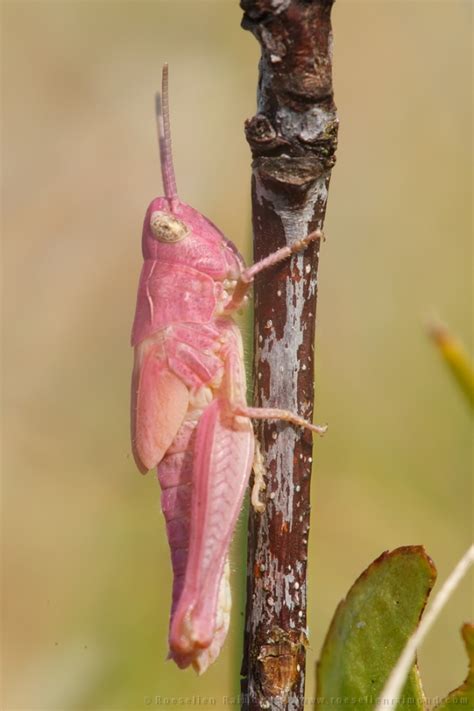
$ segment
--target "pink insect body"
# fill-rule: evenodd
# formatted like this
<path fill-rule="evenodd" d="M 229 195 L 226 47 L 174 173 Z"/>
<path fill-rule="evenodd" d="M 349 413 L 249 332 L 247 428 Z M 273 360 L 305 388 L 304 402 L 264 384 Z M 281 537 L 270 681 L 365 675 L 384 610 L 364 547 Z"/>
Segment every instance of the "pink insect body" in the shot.
<path fill-rule="evenodd" d="M 158 105 L 161 162 L 165 196 L 153 199 L 145 215 L 142 242 L 144 263 L 140 277 L 132 340 L 135 352 L 132 382 L 131 424 L 132 446 L 137 467 L 144 473 L 156 466 L 174 573 L 169 639 L 170 657 L 182 668 L 191 665 L 202 674 L 220 653 L 229 625 L 231 602 L 229 580 L 228 550 L 254 461 L 255 439 L 250 417 L 285 419 L 320 433 L 325 430 L 285 411 L 248 409 L 245 398 L 246 387 L 241 335 L 230 314 L 242 303 L 255 274 L 303 248 L 321 234 L 316 232 L 247 269 L 234 245 L 204 216 L 178 199 L 173 169 L 169 123 L 167 65 L 163 70 L 163 112 Z M 256 467 L 257 490 L 252 503 L 261 510 L 257 488 L 263 488 L 261 467 Z"/>

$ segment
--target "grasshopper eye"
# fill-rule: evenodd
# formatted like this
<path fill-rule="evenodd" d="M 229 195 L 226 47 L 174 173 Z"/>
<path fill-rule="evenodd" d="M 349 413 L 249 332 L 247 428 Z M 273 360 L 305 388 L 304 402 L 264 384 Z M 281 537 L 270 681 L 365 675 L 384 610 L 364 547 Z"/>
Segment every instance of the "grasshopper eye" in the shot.
<path fill-rule="evenodd" d="M 173 216 L 166 212 L 159 211 L 155 211 L 151 213 L 150 222 L 150 226 L 153 234 L 159 241 L 167 243 L 173 243 L 178 242 L 185 238 L 189 232 L 187 225 Z"/>

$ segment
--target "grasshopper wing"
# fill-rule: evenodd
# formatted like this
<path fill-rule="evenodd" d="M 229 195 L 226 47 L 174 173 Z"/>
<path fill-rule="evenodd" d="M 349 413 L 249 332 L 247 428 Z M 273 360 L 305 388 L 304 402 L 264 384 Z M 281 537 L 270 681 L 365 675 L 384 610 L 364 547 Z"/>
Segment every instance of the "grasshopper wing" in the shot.
<path fill-rule="evenodd" d="M 183 381 L 170 371 L 160 355 L 159 348 L 155 345 L 142 344 L 135 349 L 135 359 L 132 380 L 131 409 L 131 429 L 132 449 L 136 463 L 141 472 L 145 473 L 159 463 L 172 442 L 185 416 L 189 402 L 189 391 Z"/>
<path fill-rule="evenodd" d="M 199 420 L 194 447 L 193 476 L 193 490 L 191 506 L 191 525 L 188 558 L 183 587 L 170 627 L 170 655 L 181 668 L 192 664 L 201 674 L 219 654 L 227 632 L 230 607 L 230 593 L 226 568 L 227 554 L 252 466 L 254 449 L 254 434 L 250 419 L 227 414 L 223 399 L 216 399 L 206 409 Z"/>

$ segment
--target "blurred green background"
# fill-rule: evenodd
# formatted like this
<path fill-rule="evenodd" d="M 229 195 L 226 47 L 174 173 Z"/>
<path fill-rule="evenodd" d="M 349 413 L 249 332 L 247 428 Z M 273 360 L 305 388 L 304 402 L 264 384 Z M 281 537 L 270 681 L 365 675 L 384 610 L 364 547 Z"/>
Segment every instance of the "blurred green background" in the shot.
<path fill-rule="evenodd" d="M 139 269 L 141 224 L 148 201 L 161 192 L 153 104 L 163 61 L 170 62 L 172 124 L 179 195 L 211 218 L 250 257 L 249 153 L 241 126 L 254 112 L 259 48 L 254 38 L 241 30 L 238 0 L 154 2 L 3 2 L 3 200 L 5 319 L 4 340 L 5 387 L 3 495 L 3 709 L 142 709 L 146 697 L 194 695 L 202 708 L 224 707 L 224 696 L 238 693 L 243 601 L 235 601 L 230 638 L 220 659 L 201 679 L 165 661 L 171 577 L 157 482 L 137 473 L 130 455 L 128 430 L 129 382 L 132 358 L 129 339 Z M 361 570 L 384 550 L 407 544 L 425 544 L 443 580 L 468 545 L 472 528 L 471 427 L 468 409 L 424 332 L 425 319 L 438 313 L 471 348 L 472 256 L 471 252 L 472 144 L 471 84 L 472 4 L 468 2 L 338 0 L 334 8 L 334 82 L 341 123 L 338 159 L 332 178 L 321 263 L 317 337 L 317 420 L 330 422 L 330 434 L 316 445 L 312 528 L 310 536 L 308 698 L 314 694 L 314 664 L 334 609 Z M 458 627 L 472 615 L 469 581 L 454 596 L 419 655 L 427 696 L 444 694 L 464 677 L 466 666 Z M 233 586 L 237 590 L 244 574 L 242 551 L 234 547 Z M 237 539 L 243 539 L 246 522 L 242 516 Z"/>

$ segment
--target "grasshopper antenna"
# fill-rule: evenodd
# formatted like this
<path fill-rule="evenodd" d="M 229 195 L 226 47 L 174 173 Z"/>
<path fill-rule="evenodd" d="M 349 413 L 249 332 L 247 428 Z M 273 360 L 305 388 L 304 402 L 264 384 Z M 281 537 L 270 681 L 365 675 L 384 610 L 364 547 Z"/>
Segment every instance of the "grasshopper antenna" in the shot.
<path fill-rule="evenodd" d="M 168 64 L 164 63 L 162 73 L 162 94 L 157 93 L 155 98 L 156 106 L 156 115 L 158 132 L 161 168 L 163 184 L 165 195 L 169 202 L 173 211 L 178 199 L 177 188 L 173 163 L 169 111 L 168 69 Z"/>

